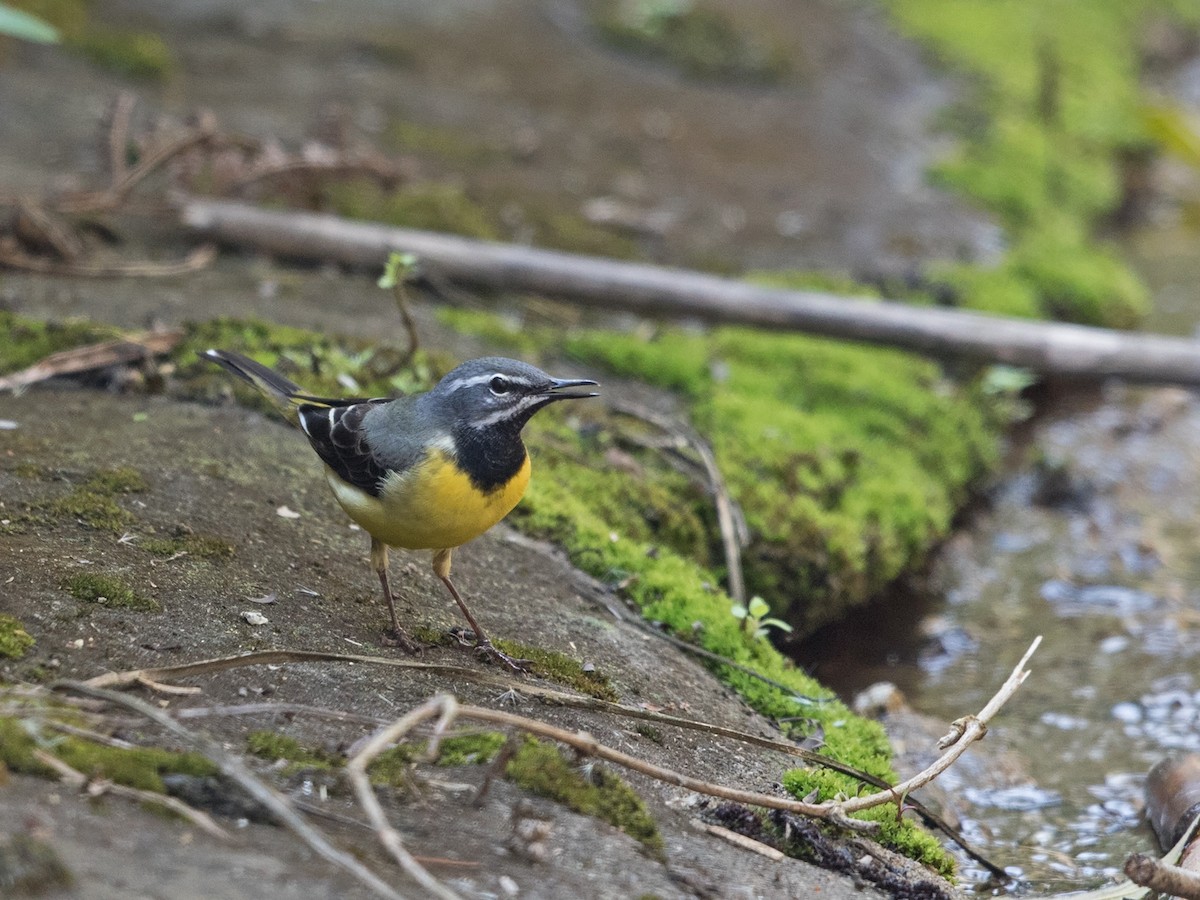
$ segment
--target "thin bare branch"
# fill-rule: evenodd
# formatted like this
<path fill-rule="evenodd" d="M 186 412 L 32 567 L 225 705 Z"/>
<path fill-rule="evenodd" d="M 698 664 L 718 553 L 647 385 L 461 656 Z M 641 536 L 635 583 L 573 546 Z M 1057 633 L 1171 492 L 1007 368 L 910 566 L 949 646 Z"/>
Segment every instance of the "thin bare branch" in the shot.
<path fill-rule="evenodd" d="M 192 128 L 173 140 L 153 150 L 132 169 L 123 171 L 119 177 L 115 177 L 111 187 L 101 191 L 80 193 L 61 197 L 56 207 L 60 212 L 81 213 L 110 211 L 120 207 L 132 190 L 156 170 L 172 159 L 195 147 L 211 140 L 216 136 L 215 121 L 208 117 L 202 117 L 200 124 Z"/>
<path fill-rule="evenodd" d="M 1149 888 L 1162 894 L 1179 898 L 1183 900 L 1200 900 L 1200 873 L 1181 868 L 1161 861 L 1146 854 L 1134 854 L 1125 862 L 1124 871 L 1127 877 L 1137 885 Z"/>
<path fill-rule="evenodd" d="M 97 370 L 115 365 L 126 365 L 169 352 L 183 339 L 183 331 L 153 331 L 130 335 L 122 339 L 106 341 L 51 354 L 30 367 L 0 379 L 0 391 L 20 389 L 53 377 Z"/>
<path fill-rule="evenodd" d="M 52 689 L 101 699 L 132 710 L 153 721 L 214 762 L 225 776 L 235 782 L 256 801 L 266 808 L 279 822 L 299 837 L 317 854 L 348 873 L 380 896 L 396 900 L 403 900 L 402 896 L 352 856 L 337 849 L 322 832 L 298 814 L 287 798 L 253 775 L 239 759 L 229 754 L 213 740 L 183 727 L 168 714 L 135 697 L 93 686 L 84 682 L 61 681 L 50 684 Z"/>
<path fill-rule="evenodd" d="M 33 754 L 44 765 L 54 770 L 63 782 L 80 791 L 95 797 L 106 793 L 160 806 L 179 815 L 210 835 L 222 840 L 231 840 L 231 835 L 204 812 L 197 810 L 176 798 L 106 780 L 96 780 L 90 779 L 60 759 L 41 749 L 34 749 Z"/>
<path fill-rule="evenodd" d="M 704 822 L 695 818 L 692 823 L 697 829 L 718 837 L 736 846 L 756 853 L 773 861 L 782 861 L 787 855 L 775 848 L 719 825 Z"/>
<path fill-rule="evenodd" d="M 205 244 L 188 253 L 181 261 L 169 263 L 138 262 L 130 263 L 95 264 L 66 262 L 43 257 L 32 256 L 14 247 L 0 246 L 0 266 L 42 274 L 77 277 L 109 278 L 126 277 L 170 277 L 195 272 L 208 266 L 216 259 L 217 253 L 215 245 Z"/>
<path fill-rule="evenodd" d="M 889 802 L 898 802 L 908 794 L 931 782 L 947 769 L 975 742 L 981 739 L 986 734 L 987 725 L 1031 673 L 1024 667 L 1043 639 L 1039 634 L 1034 640 L 1001 687 L 978 714 L 961 718 L 954 723 L 954 730 L 939 741 L 938 746 L 946 751 L 937 760 L 923 771 L 885 791 L 848 800 L 841 805 L 844 812 L 850 813 Z"/>
<path fill-rule="evenodd" d="M 741 560 L 741 550 L 745 542 L 744 525 L 711 449 L 701 436 L 691 428 L 644 406 L 624 401 L 609 401 L 610 408 L 619 413 L 639 419 L 664 432 L 675 441 L 691 449 L 699 459 L 707 480 L 706 486 L 713 498 L 726 563 L 728 587 L 731 598 L 742 605 L 746 603 L 746 592 Z"/>
<path fill-rule="evenodd" d="M 390 824 L 378 801 L 367 774 L 367 766 L 381 752 L 420 723 L 435 715 L 439 715 L 439 731 L 457 714 L 458 702 L 449 695 L 441 694 L 434 697 L 376 733 L 347 763 L 346 774 L 360 804 L 366 812 L 381 842 L 405 872 L 432 894 L 447 900 L 461 900 L 458 895 L 444 886 L 425 869 L 404 847 L 400 834 Z"/>

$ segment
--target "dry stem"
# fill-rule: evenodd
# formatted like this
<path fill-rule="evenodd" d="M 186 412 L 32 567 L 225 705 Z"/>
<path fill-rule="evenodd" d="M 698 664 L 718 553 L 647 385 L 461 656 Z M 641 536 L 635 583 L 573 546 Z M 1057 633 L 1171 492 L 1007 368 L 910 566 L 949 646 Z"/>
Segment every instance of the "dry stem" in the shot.
<path fill-rule="evenodd" d="M 396 900 L 403 900 L 402 896 L 352 856 L 335 848 L 322 832 L 299 815 L 287 798 L 253 775 L 240 760 L 224 751 L 217 743 L 206 737 L 186 729 L 166 713 L 137 698 L 80 682 L 60 681 L 51 685 L 52 689 L 72 692 L 104 700 L 135 711 L 166 729 L 214 762 L 225 776 L 235 782 L 255 800 L 262 805 L 282 824 L 303 840 L 317 854 L 350 874 L 380 896 Z"/>
<path fill-rule="evenodd" d="M 1146 854 L 1133 854 L 1125 863 L 1124 872 L 1134 883 L 1165 895 L 1177 897 L 1181 900 L 1200 900 L 1200 873 L 1191 871 L 1166 863 Z"/>
<path fill-rule="evenodd" d="M 207 833 L 222 840 L 230 840 L 232 836 L 205 813 L 189 806 L 176 798 L 106 780 L 93 780 L 51 754 L 41 749 L 34 749 L 33 754 L 38 761 L 55 771 L 63 782 L 82 792 L 86 791 L 91 797 L 107 793 L 161 806 L 172 811 L 191 822 Z"/>

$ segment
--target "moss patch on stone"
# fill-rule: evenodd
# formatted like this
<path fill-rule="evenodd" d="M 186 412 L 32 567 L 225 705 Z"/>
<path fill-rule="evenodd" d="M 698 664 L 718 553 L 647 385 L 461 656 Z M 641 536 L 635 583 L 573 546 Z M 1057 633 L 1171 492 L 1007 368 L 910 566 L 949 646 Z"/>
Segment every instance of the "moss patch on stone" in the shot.
<path fill-rule="evenodd" d="M 288 764 L 284 771 L 289 774 L 296 771 L 309 770 L 329 770 L 341 765 L 340 758 L 305 746 L 289 736 L 267 730 L 258 730 L 249 734 L 246 741 L 248 753 L 271 762 L 283 760 Z"/>
<path fill-rule="evenodd" d="M 1009 314 L 1033 314 L 1125 328 L 1135 323 L 1146 309 L 1147 291 L 1128 267 L 1095 234 L 1122 200 L 1121 168 L 1128 159 L 1144 154 L 1154 141 L 1142 111 L 1145 101 L 1140 88 L 1140 32 L 1151 20 L 1200 23 L 1200 9 L 1169 0 L 1073 0 L 1048 7 L 1037 0 L 1012 0 L 983 4 L 965 0 L 889 0 L 885 4 L 904 33 L 924 43 L 945 65 L 968 75 L 976 89 L 947 122 L 963 139 L 958 153 L 937 166 L 934 177 L 997 215 L 1012 237 L 1008 253 L 987 276 L 966 276 L 955 266 L 947 280 L 962 305 Z"/>
<path fill-rule="evenodd" d="M 20 659 L 34 646 L 35 640 L 25 628 L 22 622 L 10 615 L 0 613 L 0 657 L 15 659 Z"/>
<path fill-rule="evenodd" d="M 812 515 L 805 558 L 811 566 L 852 563 L 826 590 L 847 598 L 880 578 L 869 568 L 880 559 L 917 561 L 947 523 L 973 472 L 993 457 L 995 433 L 983 411 L 972 410 L 968 391 L 944 383 L 934 365 L 897 354 L 735 329 L 721 329 L 708 335 L 672 330 L 641 336 L 596 332 L 573 334 L 568 350 L 591 363 L 673 388 L 685 398 L 696 422 L 718 449 L 730 483 L 750 485 L 745 502 L 791 504 L 793 489 L 805 496 Z M 783 729 L 799 738 L 823 728 L 827 754 L 883 778 L 893 778 L 888 743 L 878 724 L 854 716 L 836 700 L 813 705 L 796 697 L 829 697 L 829 692 L 787 661 L 769 643 L 746 635 L 722 590 L 709 499 L 665 462 L 663 452 L 626 441 L 596 405 L 579 404 L 567 414 L 535 417 L 527 434 L 536 472 L 526 497 L 511 518 L 518 528 L 564 545 L 576 565 L 613 585 L 668 630 L 788 686 L 785 691 L 717 663 L 715 672 L 765 716 L 791 720 Z M 219 321 L 191 328 L 185 347 L 177 352 L 179 389 L 192 396 L 216 396 L 234 380 L 194 355 L 211 345 L 236 349 L 292 375 L 313 393 L 346 394 L 337 376 L 350 374 L 368 396 L 393 392 L 399 380 L 412 389 L 423 388 L 449 367 L 425 359 L 418 371 L 382 378 L 372 374 L 373 353 L 358 343 L 259 322 Z M 888 484 L 868 489 L 859 483 L 876 454 L 894 454 L 946 475 L 940 494 L 927 495 L 933 483 L 922 471 L 914 486 L 899 485 L 896 517 L 872 505 L 887 496 Z M 839 553 L 822 549 L 823 529 L 842 540 Z M 898 846 L 914 826 L 904 821 L 887 838 Z M 254 405 L 264 405 L 256 392 L 238 393 Z M 500 340 L 504 328 L 479 316 Z M 841 789 L 854 794 L 858 784 L 846 777 Z M 890 379 L 874 397 L 880 370 Z M 933 512 L 920 507 L 919 497 L 935 500 Z M 736 444 L 743 425 L 749 428 L 743 449 Z M 397 778 L 404 776 L 408 762 L 397 758 Z M 747 472 L 734 472 L 738 459 L 749 460 Z M 923 444 L 919 437 L 927 426 L 932 439 Z M 854 425 L 837 419 L 840 408 Z M 769 479 L 785 478 L 771 491 Z M 608 461 L 623 453 L 622 466 Z M 514 646 L 514 655 L 532 655 Z M 844 497 L 860 497 L 846 507 Z"/>
<path fill-rule="evenodd" d="M 193 533 L 185 533 L 164 537 L 153 536 L 142 538 L 136 545 L 154 555 L 162 557 L 171 557 L 183 554 L 196 558 L 209 560 L 228 559 L 235 555 L 235 548 L 230 543 L 219 537 Z"/>
<path fill-rule="evenodd" d="M 218 767 L 206 758 L 196 753 L 173 751 L 156 747 L 120 748 L 97 743 L 42 727 L 37 718 L 21 719 L 9 716 L 0 718 L 0 762 L 13 771 L 53 777 L 54 772 L 37 760 L 32 751 L 42 746 L 69 765 L 86 775 L 106 778 L 121 784 L 161 793 L 165 791 L 161 776 L 170 773 L 204 776 L 218 775 Z"/>
<path fill-rule="evenodd" d="M 333 185 L 328 188 L 330 203 L 335 212 L 346 217 L 381 222 L 402 227 L 447 232 L 480 239 L 498 239 L 499 232 L 491 216 L 481 204 L 472 199 L 460 185 L 447 182 L 422 182 L 396 190 L 385 189 L 373 182 L 356 180 L 346 183 Z"/>
<path fill-rule="evenodd" d="M 76 599 L 110 608 L 144 612 L 159 612 L 163 609 L 157 600 L 141 595 L 119 577 L 100 573 L 80 572 L 65 578 L 62 586 Z"/>
<path fill-rule="evenodd" d="M 32 520 L 69 520 L 93 530 L 120 534 L 132 521 L 134 516 L 117 502 L 116 496 L 145 491 L 147 487 L 144 477 L 133 467 L 93 470 L 65 496 L 40 501 L 29 506 Z M 25 466 L 27 477 L 48 478 L 45 469 L 33 470 Z"/>
<path fill-rule="evenodd" d="M 774 35 L 744 23 L 727 7 L 702 0 L 665 0 L 661 2 L 630 2 L 626 0 L 601 0 L 593 4 L 593 21 L 603 38 L 612 45 L 668 64 L 693 77 L 711 80 L 774 83 L 785 77 L 792 70 L 791 59 L 794 52 L 780 44 Z"/>
<path fill-rule="evenodd" d="M 13 372 L 28 367 L 51 353 L 119 336 L 119 331 L 114 328 L 76 320 L 68 320 L 61 322 L 43 322 L 0 309 L 0 372 Z"/>
<path fill-rule="evenodd" d="M 586 695 L 610 702 L 615 702 L 619 699 L 616 691 L 612 688 L 607 677 L 600 673 L 585 671 L 579 661 L 560 652 L 530 646 L 502 638 L 496 638 L 493 642 L 498 649 L 514 658 L 527 659 L 532 663 L 531 674 L 571 687 Z"/>
<path fill-rule="evenodd" d="M 506 776 L 525 789 L 563 804 L 576 812 L 597 817 L 619 829 L 638 841 L 655 858 L 665 861 L 665 850 L 662 837 L 644 802 L 627 782 L 597 765 L 591 765 L 589 777 L 567 761 L 555 744 L 527 737 L 506 767 Z"/>

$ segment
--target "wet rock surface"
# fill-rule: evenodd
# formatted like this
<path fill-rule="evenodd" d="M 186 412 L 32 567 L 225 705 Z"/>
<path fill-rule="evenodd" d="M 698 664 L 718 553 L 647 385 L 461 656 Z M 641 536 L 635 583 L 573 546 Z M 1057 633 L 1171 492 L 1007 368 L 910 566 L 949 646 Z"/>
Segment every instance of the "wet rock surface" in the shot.
<path fill-rule="evenodd" d="M 366 559 L 366 539 L 342 518 L 301 438 L 286 426 L 240 409 L 203 407 L 152 398 L 44 388 L 2 402 L 3 415 L 18 426 L 0 433 L 0 517 L 6 524 L 0 547 L 5 610 L 22 620 L 38 643 L 24 660 L 4 663 L 5 676 L 87 678 L 106 671 L 155 666 L 278 647 L 391 656 L 382 631 L 387 618 Z M 524 793 L 511 783 L 496 783 L 481 810 L 469 803 L 484 770 L 467 766 L 417 778 L 418 797 L 387 801 L 412 853 L 457 861 L 435 871 L 465 896 L 495 895 L 513 884 L 527 897 L 732 896 L 863 896 L 856 881 L 792 859 L 771 862 L 692 827 L 706 811 L 686 792 L 634 776 L 629 779 L 646 800 L 665 841 L 665 864 L 612 826 L 544 800 L 533 800 L 538 816 L 552 823 L 541 863 L 511 850 L 512 816 Z M 225 820 L 236 832 L 235 848 L 113 798 L 97 809 L 57 784 L 18 777 L 0 792 L 11 829 L 33 821 L 74 875 L 74 888 L 61 896 L 107 897 L 154 889 L 179 897 L 362 896 L 362 890 L 322 865 L 285 831 L 263 824 Z M 625 700 L 768 736 L 773 730 L 701 667 L 653 637 L 613 619 L 605 605 L 616 601 L 544 549 L 508 537 L 502 527 L 456 554 L 457 581 L 495 635 L 562 652 L 593 665 Z M 185 681 L 203 689 L 196 696 L 161 698 L 171 708 L 257 702 L 296 703 L 393 718 L 437 691 L 451 691 L 467 702 L 496 706 L 498 689 L 442 676 L 339 663 L 237 669 Z M 514 710 L 596 738 L 657 763 L 715 781 L 773 793 L 787 758 L 683 731 L 647 737 L 625 720 L 518 699 Z M 88 526 L 72 514 L 33 521 L 23 517 L 66 494 L 92 471 L 140 472 L 146 489 L 117 496 L 120 528 Z M 268 715 L 188 721 L 240 752 L 250 728 L 274 728 L 311 746 L 345 750 L 368 731 L 364 726 L 338 726 L 301 716 Z M 414 554 L 392 564 L 402 617 L 436 629 L 458 625 L 457 614 L 421 556 Z M 158 603 L 158 611 L 80 600 L 64 588 L 64 580 L 78 573 L 105 574 Z M 141 546 L 148 539 L 181 531 L 226 542 L 233 554 L 153 554 Z M 344 788 L 315 793 L 312 781 L 284 782 L 295 797 L 344 815 L 357 813 Z M 340 843 L 386 867 L 372 833 L 337 824 L 330 826 Z M 462 650 L 429 649 L 421 660 L 496 671 Z M 250 625 L 241 615 L 250 601 L 275 595 L 264 625 Z M 125 736 L 162 741 L 151 729 L 133 723 Z M 129 859 L 153 858 L 131 870 Z"/>

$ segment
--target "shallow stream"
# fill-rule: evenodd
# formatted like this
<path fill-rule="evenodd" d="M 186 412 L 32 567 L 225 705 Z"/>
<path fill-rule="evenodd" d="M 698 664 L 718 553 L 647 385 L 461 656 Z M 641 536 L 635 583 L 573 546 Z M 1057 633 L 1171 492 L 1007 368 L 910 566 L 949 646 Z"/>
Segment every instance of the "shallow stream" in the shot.
<path fill-rule="evenodd" d="M 1175 751 L 1200 751 L 1200 415 L 1200 400 L 1189 391 L 1111 386 L 1089 392 L 1070 392 L 1045 401 L 1011 472 L 967 526 L 941 553 L 934 572 L 935 591 L 902 619 L 893 614 L 872 631 L 870 614 L 827 638 L 822 671 L 848 692 L 880 678 L 898 683 L 915 709 L 945 722 L 983 707 L 1036 635 L 1045 637 L 1031 664 L 1033 675 L 1001 713 L 989 736 L 1017 763 L 997 766 L 985 787 L 965 778 L 952 786 L 967 833 L 984 853 L 1019 877 L 1010 890 L 1028 894 L 1091 887 L 1117 875 L 1129 852 L 1154 850 L 1154 838 L 1140 820 L 1144 774 L 1161 757 Z M 1157 304 L 1149 328 L 1187 335 L 1199 320 L 1200 244 L 1194 233 L 1168 229 L 1139 236 L 1129 250 L 1154 292 Z M 834 669 L 833 659 L 854 659 L 852 671 Z"/>

